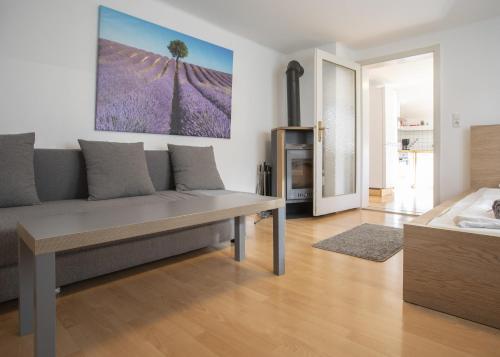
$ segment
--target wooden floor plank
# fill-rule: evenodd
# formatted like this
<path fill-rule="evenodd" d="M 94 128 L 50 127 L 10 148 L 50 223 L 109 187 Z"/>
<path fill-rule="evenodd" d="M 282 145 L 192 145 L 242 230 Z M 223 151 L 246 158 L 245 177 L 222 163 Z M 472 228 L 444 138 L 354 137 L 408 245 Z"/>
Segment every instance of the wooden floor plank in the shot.
<path fill-rule="evenodd" d="M 500 331 L 474 323 L 402 302 L 402 252 L 382 264 L 314 248 L 312 244 L 363 223 L 383 224 L 398 227 L 413 217 L 370 211 L 353 210 L 323 217 L 288 220 L 286 224 L 286 275 L 279 277 L 272 274 L 272 219 L 267 219 L 254 226 L 252 217 L 247 218 L 247 259 L 239 264 L 233 260 L 233 247 L 229 244 L 196 252 L 66 287 L 57 301 L 58 327 L 57 346 L 58 356 L 309 356 L 497 356 L 500 349 Z M 0 305 L 0 356 L 31 356 L 32 336 L 17 337 L 17 312 L 12 303 Z"/>

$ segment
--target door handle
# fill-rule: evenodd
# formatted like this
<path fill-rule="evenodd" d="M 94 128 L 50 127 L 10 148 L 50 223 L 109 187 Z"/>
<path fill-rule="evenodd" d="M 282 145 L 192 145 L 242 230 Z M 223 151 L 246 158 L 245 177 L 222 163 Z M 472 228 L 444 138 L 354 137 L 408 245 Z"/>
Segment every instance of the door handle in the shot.
<path fill-rule="evenodd" d="M 325 128 L 323 124 L 323 121 L 318 121 L 317 126 L 318 138 L 318 142 L 322 142 L 323 139 L 323 135 Z"/>

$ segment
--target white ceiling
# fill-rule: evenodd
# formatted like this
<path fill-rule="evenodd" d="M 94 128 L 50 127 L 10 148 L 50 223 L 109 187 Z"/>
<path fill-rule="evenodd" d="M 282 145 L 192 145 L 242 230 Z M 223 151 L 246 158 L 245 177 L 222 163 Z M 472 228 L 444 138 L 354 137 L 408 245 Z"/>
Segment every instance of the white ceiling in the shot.
<path fill-rule="evenodd" d="M 433 98 L 433 59 L 432 54 L 428 54 L 401 59 L 366 67 L 362 70 L 369 76 L 370 84 L 377 87 L 383 85 L 388 86 L 396 91 L 401 108 L 401 116 L 411 120 L 423 120 L 432 124 Z"/>
<path fill-rule="evenodd" d="M 370 82 L 380 85 L 387 85 L 395 88 L 399 88 L 418 85 L 424 85 L 429 86 L 432 90 L 433 78 L 433 59 L 432 54 L 426 54 L 424 55 L 414 56 L 370 66 L 366 66 L 363 70 L 368 74 Z"/>
<path fill-rule="evenodd" d="M 379 44 L 383 42 L 432 31 L 445 29 L 493 17 L 500 16 L 500 0 L 305 0 L 162 0 L 174 6 L 228 30 L 285 53 L 340 41 L 351 48 L 361 48 Z"/>

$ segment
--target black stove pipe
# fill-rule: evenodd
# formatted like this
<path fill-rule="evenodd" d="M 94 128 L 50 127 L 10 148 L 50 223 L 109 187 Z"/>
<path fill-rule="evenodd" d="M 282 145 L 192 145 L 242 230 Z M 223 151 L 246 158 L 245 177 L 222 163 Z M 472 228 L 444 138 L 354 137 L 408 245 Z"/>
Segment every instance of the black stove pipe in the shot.
<path fill-rule="evenodd" d="M 287 97 L 288 119 L 288 126 L 301 126 L 300 109 L 300 97 L 299 78 L 304 74 L 304 70 L 298 61 L 293 60 L 288 63 L 286 72 L 287 78 Z"/>

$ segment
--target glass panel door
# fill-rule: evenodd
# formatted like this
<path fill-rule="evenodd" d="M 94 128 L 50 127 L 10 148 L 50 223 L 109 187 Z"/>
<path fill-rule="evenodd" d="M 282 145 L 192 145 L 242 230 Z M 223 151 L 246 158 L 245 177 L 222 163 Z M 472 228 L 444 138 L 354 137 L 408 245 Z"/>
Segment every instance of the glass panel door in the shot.
<path fill-rule="evenodd" d="M 314 171 L 314 214 L 318 215 L 335 212 L 352 208 L 360 207 L 361 199 L 359 181 L 359 172 L 360 164 L 358 159 L 360 130 L 359 109 L 359 95 L 360 85 L 359 64 L 344 60 L 320 50 L 316 50 L 315 71 L 316 90 L 315 94 L 316 108 L 316 117 L 314 155 L 315 166 Z"/>
<path fill-rule="evenodd" d="M 322 196 L 327 197 L 356 193 L 356 109 L 355 84 L 356 75 L 355 71 L 324 59 L 322 63 L 323 82 L 322 89 L 323 103 L 322 107 L 324 131 L 323 153 Z"/>

